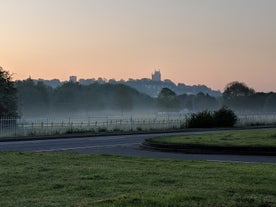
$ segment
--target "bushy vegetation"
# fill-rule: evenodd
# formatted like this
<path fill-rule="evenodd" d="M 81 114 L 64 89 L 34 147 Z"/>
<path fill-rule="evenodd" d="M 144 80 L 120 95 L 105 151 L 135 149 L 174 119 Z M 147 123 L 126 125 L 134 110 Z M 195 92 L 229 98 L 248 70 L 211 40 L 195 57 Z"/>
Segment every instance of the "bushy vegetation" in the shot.
<path fill-rule="evenodd" d="M 237 121 L 237 117 L 234 112 L 230 109 L 224 107 L 214 112 L 206 111 L 192 114 L 190 118 L 188 119 L 187 124 L 188 128 L 202 128 L 221 127 L 233 127 Z"/>
<path fill-rule="evenodd" d="M 17 92 L 13 82 L 11 74 L 7 71 L 3 70 L 2 66 L 1 68 L 0 66 L 0 116 L 17 116 Z"/>
<path fill-rule="evenodd" d="M 214 126 L 217 127 L 230 127 L 234 126 L 238 119 L 236 115 L 231 109 L 228 109 L 224 107 L 219 110 L 215 111 L 213 114 Z"/>
<path fill-rule="evenodd" d="M 159 109 L 159 110 L 164 111 L 178 111 L 180 107 L 180 104 L 178 99 L 177 98 L 176 93 L 171 90 L 168 88 L 163 88 L 159 94 L 157 100 L 157 105 Z"/>
<path fill-rule="evenodd" d="M 187 109 L 191 111 L 213 110 L 217 110 L 219 108 L 221 100 L 221 98 L 217 97 L 218 98 L 208 95 L 210 94 L 205 94 L 201 92 L 195 95 L 189 94 L 183 94 L 178 96 L 178 99 L 180 104 L 180 108 Z"/>
<path fill-rule="evenodd" d="M 212 112 L 208 111 L 202 111 L 204 112 L 195 113 L 194 112 L 188 120 L 187 123 L 188 128 L 205 128 L 214 127 L 214 118 Z"/>
<path fill-rule="evenodd" d="M 236 111 L 240 111 L 255 112 L 257 111 L 263 113 L 271 113 L 271 112 L 275 113 L 276 111 L 276 93 L 271 92 L 269 93 L 257 92 L 256 93 L 254 89 L 249 87 L 244 83 L 238 82 L 237 81 L 227 84 L 227 85 L 223 93 L 223 104 L 228 107 Z"/>
<path fill-rule="evenodd" d="M 146 95 L 140 93 L 136 90 L 125 85 L 119 84 L 115 85 L 111 84 L 103 84 L 95 83 L 88 85 L 82 85 L 78 83 L 71 82 L 67 82 L 56 88 L 52 88 L 46 85 L 42 82 L 35 83 L 32 79 L 28 79 L 23 81 L 17 81 L 16 86 L 18 90 L 19 104 L 21 113 L 25 115 L 31 114 L 32 115 L 40 115 L 59 112 L 61 113 L 71 111 L 71 112 L 88 111 L 110 110 L 127 111 L 136 109 L 153 108 L 155 107 L 155 103 L 154 99 Z"/>
<path fill-rule="evenodd" d="M 276 113 L 276 93 L 263 93 L 257 92 L 253 89 L 248 87 L 244 83 L 236 82 L 229 83 L 226 87 L 222 97 L 213 97 L 208 94 L 201 92 L 195 95 L 187 94 L 177 95 L 178 91 L 173 91 L 168 88 L 163 88 L 156 99 L 147 95 L 143 94 L 132 88 L 123 84 L 116 84 L 95 82 L 88 85 L 83 85 L 77 82 L 65 82 L 56 88 L 49 87 L 41 81 L 34 81 L 31 79 L 21 81 L 17 81 L 14 88 L 12 81 L 9 96 L 3 96 L 4 92 L 0 98 L 0 109 L 2 114 L 12 115 L 16 113 L 6 113 L 7 107 L 13 110 L 9 111 L 17 111 L 17 103 L 19 106 L 19 112 L 24 115 L 43 115 L 51 113 L 63 112 L 96 111 L 106 110 L 123 111 L 130 111 L 140 109 L 157 110 L 164 112 L 177 112 L 184 109 L 194 112 L 205 110 L 211 111 L 218 110 L 220 106 L 224 105 L 238 112 L 247 112 Z M 9 82 L 11 77 L 8 73 L 2 71 L 1 75 Z M 198 115 L 207 118 L 212 114 L 205 113 Z M 6 89 L 1 84 L 1 91 Z M 16 97 L 16 89 L 18 92 L 18 101 Z"/>

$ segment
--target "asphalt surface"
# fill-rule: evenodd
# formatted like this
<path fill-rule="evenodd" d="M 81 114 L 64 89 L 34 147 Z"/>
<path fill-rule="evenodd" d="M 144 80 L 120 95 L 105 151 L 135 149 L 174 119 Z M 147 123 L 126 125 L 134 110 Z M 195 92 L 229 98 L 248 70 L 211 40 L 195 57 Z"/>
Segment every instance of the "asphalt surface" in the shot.
<path fill-rule="evenodd" d="M 251 156 L 235 155 L 203 154 L 193 154 L 175 153 L 155 151 L 145 150 L 140 147 L 142 142 L 147 138 L 158 136 L 181 134 L 188 134 L 183 132 L 183 133 L 173 133 L 168 134 L 164 133 L 156 134 L 121 135 L 117 136 L 102 136 L 96 137 L 74 138 L 53 139 L 43 140 L 15 141 L 0 142 L 0 151 L 19 151 L 52 152 L 69 152 L 88 153 L 109 154 L 134 156 L 153 158 L 178 159 L 179 160 L 202 160 L 224 162 L 260 163 L 276 163 L 276 156 Z M 203 133 L 205 132 L 193 132 L 193 134 Z M 189 132 L 190 135 L 192 132 Z"/>

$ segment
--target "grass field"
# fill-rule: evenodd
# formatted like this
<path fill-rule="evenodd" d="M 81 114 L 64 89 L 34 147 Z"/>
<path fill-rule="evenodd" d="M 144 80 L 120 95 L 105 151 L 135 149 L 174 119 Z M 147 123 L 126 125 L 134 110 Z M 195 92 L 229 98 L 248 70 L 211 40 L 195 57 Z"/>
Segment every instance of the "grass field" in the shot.
<path fill-rule="evenodd" d="M 244 130 L 225 132 L 205 134 L 193 135 L 178 136 L 168 137 L 157 137 L 149 140 L 152 142 L 168 144 L 179 144 L 196 145 L 219 146 L 238 146 L 261 147 L 276 147 L 276 129 L 262 129 L 260 130 Z"/>
<path fill-rule="evenodd" d="M 120 156 L 64 153 L 26 153 L 0 152 L 0 207 L 15 207 L 28 206 L 35 207 L 68 206 L 84 207 L 93 206 L 108 207 L 112 206 L 177 207 L 181 206 L 194 207 L 220 207 L 224 206 L 239 207 L 269 207 L 276 206 L 276 165 L 270 164 L 252 164 L 222 163 L 194 161 L 181 161 L 124 157 Z"/>

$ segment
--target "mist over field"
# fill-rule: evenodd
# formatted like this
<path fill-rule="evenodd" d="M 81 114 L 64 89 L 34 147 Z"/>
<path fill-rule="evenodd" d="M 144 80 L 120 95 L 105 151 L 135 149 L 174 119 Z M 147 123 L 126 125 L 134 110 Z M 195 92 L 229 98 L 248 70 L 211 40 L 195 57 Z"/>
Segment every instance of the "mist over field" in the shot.
<path fill-rule="evenodd" d="M 25 80 L 27 81 L 17 82 L 17 87 L 19 95 L 19 104 L 20 114 L 23 116 L 70 116 L 78 116 L 105 115 L 110 114 L 119 115 L 136 111 L 146 111 L 153 110 L 155 100 L 152 98 L 124 85 L 99 84 L 97 83 L 86 86 L 71 82 L 65 83 L 61 86 L 55 89 L 47 86 L 40 82 L 36 84 L 31 80 Z"/>
<path fill-rule="evenodd" d="M 129 86 L 122 84 L 99 83 L 97 82 L 87 85 L 83 85 L 77 82 L 66 82 L 56 88 L 45 85 L 42 81 L 35 82 L 30 79 L 16 82 L 16 87 L 18 91 L 18 97 L 19 115 L 24 118 L 37 117 L 46 117 L 53 118 L 61 117 L 84 118 L 104 116 L 141 116 L 161 114 L 188 114 L 206 110 L 213 111 L 225 106 L 233 110 L 238 113 L 263 114 L 276 113 L 276 93 L 267 93 L 257 92 L 243 83 L 235 82 L 228 84 L 222 95 L 217 97 L 213 97 L 207 93 L 199 92 L 196 94 L 184 94 L 178 95 L 172 90 L 168 88 L 164 88 L 159 92 L 157 97 L 153 97 L 140 92 Z"/>
<path fill-rule="evenodd" d="M 227 85 L 221 96 L 214 97 L 205 91 L 192 94 L 191 93 L 177 94 L 174 89 L 165 84 L 160 88 L 163 83 L 160 76 L 156 80 L 152 80 L 153 84 L 144 85 L 151 88 L 152 94 L 157 94 L 157 96 L 150 96 L 128 85 L 115 82 L 111 83 L 103 82 L 94 82 L 90 84 L 81 84 L 75 80 L 64 82 L 59 86 L 55 87 L 48 86 L 42 81 L 35 81 L 30 78 L 22 81 L 12 82 L 9 73 L 2 70 L 3 82 L 10 93 L 2 93 L 5 97 L 0 108 L 1 112 L 2 136 L 26 136 L 81 132 L 94 132 L 99 133 L 103 131 L 113 132 L 122 131 L 134 131 L 171 130 L 202 126 L 200 123 L 204 120 L 204 127 L 215 127 L 221 125 L 229 116 L 229 126 L 240 125 L 264 125 L 276 123 L 276 93 L 269 93 L 257 92 L 244 83 L 238 82 L 232 82 Z M 191 125 L 192 120 L 200 120 L 193 122 L 199 124 Z M 213 91 L 206 87 L 196 87 L 197 89 L 202 88 Z"/>

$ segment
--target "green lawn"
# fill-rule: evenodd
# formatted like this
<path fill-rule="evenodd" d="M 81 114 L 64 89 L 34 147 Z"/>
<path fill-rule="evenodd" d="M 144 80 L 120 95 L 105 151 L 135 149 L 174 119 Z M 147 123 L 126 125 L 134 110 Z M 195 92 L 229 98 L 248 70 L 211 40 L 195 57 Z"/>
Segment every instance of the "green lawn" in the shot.
<path fill-rule="evenodd" d="M 26 206 L 30 207 L 73 206 L 77 207 L 92 206 L 103 206 L 108 207 L 112 206 L 177 207 L 181 206 L 194 207 L 220 207 L 224 206 L 241 207 L 269 207 L 276 206 L 276 165 L 270 164 L 251 164 L 223 163 L 192 161 L 182 161 L 126 157 L 120 156 L 65 153 L 24 153 L 0 152 L 0 206 L 7 207 L 13 206 L 17 207 Z"/>
<path fill-rule="evenodd" d="M 149 140 L 152 142 L 168 144 L 181 144 L 196 145 L 219 146 L 238 146 L 261 147 L 276 147 L 276 129 L 264 129 L 262 130 L 244 130 L 224 132 L 193 135 L 178 136 L 166 137 L 157 137 Z"/>

